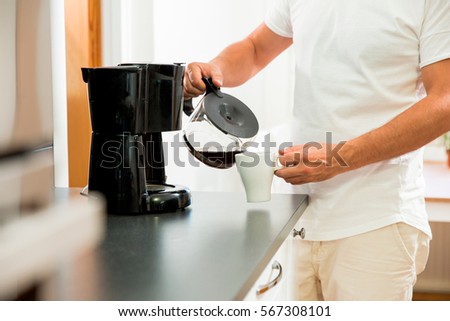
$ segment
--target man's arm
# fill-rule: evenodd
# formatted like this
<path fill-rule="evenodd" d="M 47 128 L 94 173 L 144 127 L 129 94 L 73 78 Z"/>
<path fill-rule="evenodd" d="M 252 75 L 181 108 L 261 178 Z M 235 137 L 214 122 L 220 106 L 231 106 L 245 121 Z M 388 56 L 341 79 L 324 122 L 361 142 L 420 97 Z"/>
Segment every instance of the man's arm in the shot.
<path fill-rule="evenodd" d="M 211 78 L 216 86 L 234 87 L 242 84 L 252 77 L 262 69 L 277 56 L 292 44 L 292 39 L 279 36 L 273 32 L 263 23 L 244 39 L 227 47 L 216 57 L 208 63 L 191 63 L 187 66 L 184 86 L 185 88 L 185 98 L 194 97 L 203 93 L 206 89 L 201 77 Z"/>
<path fill-rule="evenodd" d="M 348 166 L 343 166 L 335 160 L 328 159 L 324 149 L 319 150 L 309 149 L 308 159 L 313 162 L 318 159 L 322 161 L 322 166 L 307 166 L 301 162 L 303 146 L 295 146 L 285 150 L 285 154 L 280 160 L 289 164 L 297 165 L 277 171 L 277 175 L 283 178 L 288 182 L 295 184 L 326 180 L 341 173 L 373 163 L 393 158 L 417 149 L 421 147 L 450 130 L 450 58 L 427 66 L 422 69 L 422 77 L 427 93 L 427 97 L 423 99 L 384 125 L 378 128 L 345 143 L 338 153 Z M 315 161 L 315 165 L 320 164 Z"/>

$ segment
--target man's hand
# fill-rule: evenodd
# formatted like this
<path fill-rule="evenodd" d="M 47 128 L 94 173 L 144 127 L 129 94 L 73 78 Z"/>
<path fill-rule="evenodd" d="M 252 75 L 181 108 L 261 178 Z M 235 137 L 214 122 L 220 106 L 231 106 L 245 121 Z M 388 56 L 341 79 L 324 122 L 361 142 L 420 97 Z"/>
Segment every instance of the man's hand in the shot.
<path fill-rule="evenodd" d="M 221 87 L 223 83 L 223 76 L 221 71 L 218 67 L 213 64 L 209 63 L 194 62 L 189 64 L 188 64 L 185 72 L 184 83 L 184 95 L 185 99 L 189 99 L 200 95 L 204 93 L 206 89 L 205 83 L 203 82 L 202 78 L 212 78 L 213 84 L 218 87 Z"/>
<path fill-rule="evenodd" d="M 294 185 L 298 185 L 306 183 L 318 182 L 326 180 L 346 171 L 350 170 L 349 166 L 341 156 L 339 152 L 345 143 L 342 142 L 336 145 L 329 144 L 311 143 L 303 145 L 297 145 L 286 149 L 280 152 L 279 162 L 286 167 L 275 172 L 275 175 Z"/>

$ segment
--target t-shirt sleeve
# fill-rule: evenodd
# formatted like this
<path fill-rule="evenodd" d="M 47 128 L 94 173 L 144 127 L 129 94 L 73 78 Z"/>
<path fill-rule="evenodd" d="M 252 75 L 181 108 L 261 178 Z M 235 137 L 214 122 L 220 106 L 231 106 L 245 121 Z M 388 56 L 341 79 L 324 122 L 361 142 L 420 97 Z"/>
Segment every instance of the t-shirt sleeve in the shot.
<path fill-rule="evenodd" d="M 445 59 L 450 58 L 450 0 L 428 0 L 426 3 L 424 19 L 420 39 L 420 66 L 421 68 L 425 66 Z"/>
<path fill-rule="evenodd" d="M 264 21 L 268 28 L 280 36 L 292 38 L 293 34 L 292 26 L 290 16 L 289 0 L 275 0 L 273 6 L 269 9 L 267 13 Z"/>

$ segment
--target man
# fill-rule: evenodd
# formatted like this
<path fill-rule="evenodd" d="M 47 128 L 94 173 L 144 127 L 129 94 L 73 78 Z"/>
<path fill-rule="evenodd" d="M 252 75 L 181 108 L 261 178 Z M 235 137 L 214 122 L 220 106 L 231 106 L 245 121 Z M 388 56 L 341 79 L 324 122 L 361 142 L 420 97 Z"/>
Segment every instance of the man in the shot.
<path fill-rule="evenodd" d="M 410 300 L 416 277 L 425 267 L 431 234 L 425 210 L 421 147 L 450 130 L 450 0 L 341 0 L 278 0 L 268 13 L 264 22 L 246 38 L 229 46 L 208 63 L 192 63 L 188 65 L 185 81 L 185 97 L 194 97 L 205 91 L 201 77 L 211 77 L 216 85 L 228 87 L 241 85 L 261 70 L 277 56 L 292 45 L 296 59 L 294 113 L 294 146 L 282 151 L 281 162 L 288 166 L 275 173 L 289 184 L 299 185 L 310 197 L 309 209 L 301 219 L 303 240 L 298 240 L 295 256 L 298 300 Z M 325 141 L 331 132 L 334 141 L 346 141 L 339 145 Z M 419 95 L 422 84 L 427 94 L 425 98 Z"/>

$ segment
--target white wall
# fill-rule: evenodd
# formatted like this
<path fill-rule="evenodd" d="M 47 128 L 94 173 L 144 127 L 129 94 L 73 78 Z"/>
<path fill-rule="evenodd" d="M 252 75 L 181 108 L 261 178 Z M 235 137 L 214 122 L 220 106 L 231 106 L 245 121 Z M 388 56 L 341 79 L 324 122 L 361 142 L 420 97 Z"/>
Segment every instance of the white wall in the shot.
<path fill-rule="evenodd" d="M 262 22 L 268 6 L 273 0 L 188 0 L 156 0 L 152 1 L 136 0 L 104 0 L 104 61 L 106 66 L 128 61 L 145 61 L 159 63 L 166 63 L 200 61 L 208 61 L 221 51 L 225 46 L 244 37 Z M 293 73 L 293 61 L 290 51 L 280 56 L 264 71 L 239 88 L 223 88 L 223 91 L 237 97 L 249 106 L 255 113 L 260 123 L 262 135 L 272 127 L 284 122 L 289 116 L 292 103 Z M 188 152 L 184 147 L 174 150 L 170 145 L 167 149 L 169 165 L 167 167 L 168 182 L 187 186 L 194 190 L 205 190 L 228 191 L 243 190 L 234 167 L 226 170 L 213 169 L 197 162 L 193 165 L 190 164 Z M 165 140 L 168 144 L 172 143 L 179 132 L 164 133 Z M 177 158 L 186 166 L 174 164 Z M 188 120 L 185 116 L 184 123 Z"/>
<path fill-rule="evenodd" d="M 154 1 L 142 0 L 102 0 L 102 15 L 103 49 L 103 64 L 109 66 L 127 62 L 152 62 L 154 54 L 154 40 L 153 17 L 154 13 L 153 6 Z"/>
<path fill-rule="evenodd" d="M 53 135 L 54 155 L 55 177 L 55 187 L 68 187 L 69 176 L 68 173 L 68 149 L 67 114 L 66 73 L 65 30 L 64 7 L 64 1 L 56 0 L 50 0 L 51 24 L 51 45 L 52 67 L 53 103 L 53 125 L 54 131 Z"/>

